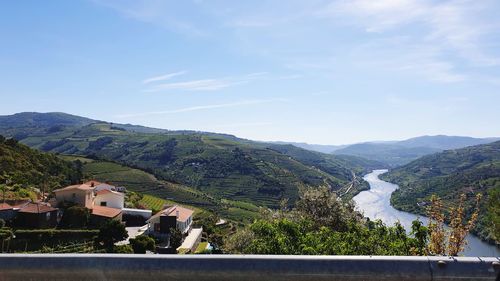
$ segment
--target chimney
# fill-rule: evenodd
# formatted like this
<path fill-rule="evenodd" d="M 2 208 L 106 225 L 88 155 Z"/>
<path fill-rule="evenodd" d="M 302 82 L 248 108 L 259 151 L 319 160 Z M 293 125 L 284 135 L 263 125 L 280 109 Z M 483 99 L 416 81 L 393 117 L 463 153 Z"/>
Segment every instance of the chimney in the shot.
<path fill-rule="evenodd" d="M 176 210 L 176 217 L 179 218 L 179 210 Z"/>
<path fill-rule="evenodd" d="M 94 187 L 95 184 L 92 180 L 91 185 L 91 187 Z"/>

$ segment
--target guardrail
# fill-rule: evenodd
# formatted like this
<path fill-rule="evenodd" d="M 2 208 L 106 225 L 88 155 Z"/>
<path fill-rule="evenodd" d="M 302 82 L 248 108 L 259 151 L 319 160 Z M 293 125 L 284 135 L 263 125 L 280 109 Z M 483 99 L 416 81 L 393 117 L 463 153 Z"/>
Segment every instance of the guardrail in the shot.
<path fill-rule="evenodd" d="M 386 281 L 399 280 L 485 280 L 500 281 L 500 258 L 436 257 L 355 256 L 274 256 L 252 255 L 136 255 L 100 254 L 0 254 L 0 280 L 168 280 L 236 280 L 240 281 L 251 280 L 284 280 L 288 281 L 301 280 L 382 280 Z"/>

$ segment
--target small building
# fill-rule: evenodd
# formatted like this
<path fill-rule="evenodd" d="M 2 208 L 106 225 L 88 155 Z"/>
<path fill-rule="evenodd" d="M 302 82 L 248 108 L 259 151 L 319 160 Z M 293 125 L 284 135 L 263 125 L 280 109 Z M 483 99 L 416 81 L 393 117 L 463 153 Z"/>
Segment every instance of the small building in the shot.
<path fill-rule="evenodd" d="M 9 221 L 14 218 L 15 214 L 14 210 L 12 206 L 6 203 L 0 203 L 0 219 L 2 219 L 5 221 Z"/>
<path fill-rule="evenodd" d="M 34 203 L 30 202 L 20 209 L 17 213 L 15 221 L 15 225 L 18 227 L 27 228 L 52 228 L 57 226 L 58 220 L 57 222 L 58 214 L 58 209 L 42 203 Z"/>
<path fill-rule="evenodd" d="M 153 216 L 147 221 L 148 225 L 148 232 L 154 235 L 161 236 L 165 235 L 170 234 L 170 229 L 175 228 L 182 232 L 180 233 L 187 234 L 191 230 L 192 224 L 192 216 L 194 212 L 193 210 L 176 205 L 175 206 L 169 207 L 159 212 Z"/>
<path fill-rule="evenodd" d="M 97 226 L 98 226 L 107 221 L 112 220 L 117 220 L 122 221 L 122 211 L 119 209 L 102 206 L 97 206 L 97 205 L 92 208 L 91 212 L 91 216 L 90 220 L 92 225 Z"/>
<path fill-rule="evenodd" d="M 67 187 L 55 190 L 54 191 L 57 203 L 60 204 L 64 202 L 68 202 L 73 203 L 82 207 L 87 207 L 85 208 L 91 209 L 93 205 L 94 193 L 94 186 L 99 182 L 91 181 L 85 183 L 76 185 L 72 185 Z"/>
<path fill-rule="evenodd" d="M 105 189 L 101 189 L 95 193 L 94 202 L 93 206 L 100 206 L 118 209 L 123 209 L 124 205 L 124 199 L 125 195 L 122 193 Z"/>

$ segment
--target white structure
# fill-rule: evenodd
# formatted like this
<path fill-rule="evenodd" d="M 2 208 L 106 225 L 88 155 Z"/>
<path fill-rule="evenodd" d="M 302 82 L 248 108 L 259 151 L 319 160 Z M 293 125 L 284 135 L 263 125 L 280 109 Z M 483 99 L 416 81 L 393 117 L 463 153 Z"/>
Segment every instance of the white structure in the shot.
<path fill-rule="evenodd" d="M 119 192 L 113 191 L 107 189 L 103 189 L 101 190 L 96 192 L 95 194 L 94 201 L 94 206 L 98 206 L 113 208 L 122 210 L 124 206 L 124 194 Z"/>
<path fill-rule="evenodd" d="M 166 234 L 170 233 L 170 228 L 176 228 L 184 234 L 188 233 L 190 231 L 192 224 L 192 216 L 194 212 L 193 210 L 176 205 L 165 209 L 159 212 L 153 216 L 147 221 L 148 225 L 148 232 L 155 234 Z"/>
<path fill-rule="evenodd" d="M 138 216 L 142 216 L 143 218 L 148 219 L 152 216 L 152 210 L 138 209 L 127 208 L 123 208 L 122 211 L 124 215 Z"/>
<path fill-rule="evenodd" d="M 193 228 L 189 234 L 184 240 L 182 244 L 177 249 L 177 251 L 181 251 L 181 249 L 184 249 L 189 252 L 194 252 L 201 241 L 203 229 L 201 228 Z"/>

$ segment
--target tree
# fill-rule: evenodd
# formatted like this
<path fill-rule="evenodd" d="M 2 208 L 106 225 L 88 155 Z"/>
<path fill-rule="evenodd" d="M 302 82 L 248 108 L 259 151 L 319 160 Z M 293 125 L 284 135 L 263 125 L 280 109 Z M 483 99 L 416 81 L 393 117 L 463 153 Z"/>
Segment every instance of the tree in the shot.
<path fill-rule="evenodd" d="M 156 250 L 155 249 L 155 241 L 154 239 L 150 237 L 145 235 L 142 235 L 135 238 L 129 240 L 134 253 L 141 254 L 145 254 L 147 250 L 152 251 Z"/>
<path fill-rule="evenodd" d="M 489 216 L 488 214 L 489 219 L 491 222 L 491 227 L 493 235 L 497 242 L 500 242 L 500 185 L 498 186 L 497 186 L 489 192 L 488 197 L 489 197 L 488 202 L 488 210 Z"/>
<path fill-rule="evenodd" d="M 444 225 L 446 218 L 444 211 L 445 211 L 442 201 L 440 198 L 434 195 L 431 198 L 431 203 L 428 208 L 429 224 L 428 228 L 430 237 L 429 243 L 427 249 L 428 255 L 443 255 L 456 256 L 464 249 L 467 244 L 467 240 L 465 238 L 469 232 L 474 226 L 479 214 L 480 206 L 479 204 L 482 198 L 481 194 L 476 194 L 476 203 L 475 208 L 470 217 L 466 222 L 466 211 L 465 204 L 466 196 L 465 194 L 461 194 L 457 205 L 449 209 L 449 230 L 446 230 Z"/>
<path fill-rule="evenodd" d="M 128 238 L 128 234 L 126 230 L 124 225 L 118 220 L 110 220 L 105 223 L 100 227 L 99 232 L 97 239 L 96 239 L 98 243 L 102 243 L 104 248 L 109 252 L 113 252 L 113 247 L 116 242 L 122 241 Z"/>
<path fill-rule="evenodd" d="M 182 244 L 183 236 L 181 232 L 176 228 L 171 228 L 170 231 L 170 248 L 177 249 Z"/>
<path fill-rule="evenodd" d="M 61 220 L 61 226 L 67 228 L 83 228 L 87 227 L 88 224 L 90 219 L 90 210 L 86 208 L 77 206 L 73 206 L 66 209 Z"/>

